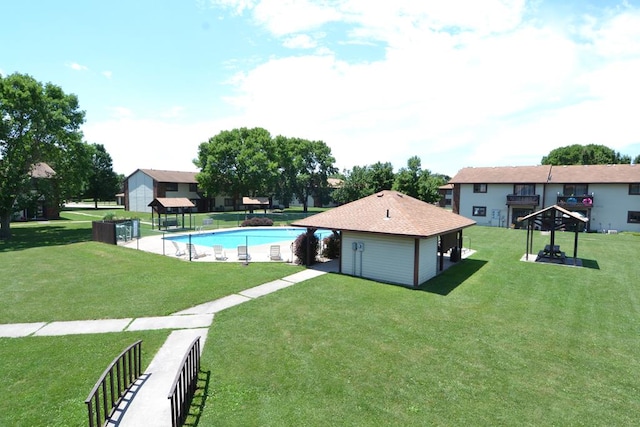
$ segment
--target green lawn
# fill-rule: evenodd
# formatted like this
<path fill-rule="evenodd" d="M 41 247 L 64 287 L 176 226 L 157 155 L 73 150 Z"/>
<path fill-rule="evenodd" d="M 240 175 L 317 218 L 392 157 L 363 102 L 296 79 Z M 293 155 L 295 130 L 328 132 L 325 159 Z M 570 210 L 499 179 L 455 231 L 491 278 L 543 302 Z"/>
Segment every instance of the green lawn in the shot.
<path fill-rule="evenodd" d="M 334 274 L 325 275 L 216 314 L 204 351 L 202 370 L 208 380 L 197 425 L 311 425 L 635 425 L 640 408 L 640 393 L 636 379 L 640 374 L 640 291 L 636 285 L 640 236 L 630 234 L 610 235 L 580 234 L 579 257 L 585 259 L 586 269 L 519 262 L 525 249 L 525 231 L 474 227 L 464 231 L 476 254 L 415 290 Z M 0 281 L 0 323 L 166 314 L 295 272 L 299 268 L 278 264 L 193 263 L 85 241 L 78 225 L 69 224 L 57 230 L 45 230 L 43 226 L 25 226 L 11 243 L 0 243 L 0 276 L 11 279 Z M 166 335 L 167 331 L 68 337 L 36 337 L 0 340 L 0 375 L 8 391 L 0 401 L 0 425 L 80 425 L 86 422 L 82 402 L 101 371 L 127 344 L 144 337 L 147 362 Z M 71 378 L 58 371 L 48 378 L 45 373 L 48 364 L 81 371 Z M 570 256 L 573 234 L 559 234 L 556 241 Z M 70 413 L 43 420 L 35 415 L 34 406 L 49 414 Z M 533 249 L 540 249 L 548 238 L 536 235 Z M 40 234 L 43 246 L 33 247 L 32 234 Z M 82 353 L 81 358 L 72 358 L 74 350 Z M 45 393 L 44 404 L 34 403 Z M 59 398 L 51 389 L 65 391 Z"/>

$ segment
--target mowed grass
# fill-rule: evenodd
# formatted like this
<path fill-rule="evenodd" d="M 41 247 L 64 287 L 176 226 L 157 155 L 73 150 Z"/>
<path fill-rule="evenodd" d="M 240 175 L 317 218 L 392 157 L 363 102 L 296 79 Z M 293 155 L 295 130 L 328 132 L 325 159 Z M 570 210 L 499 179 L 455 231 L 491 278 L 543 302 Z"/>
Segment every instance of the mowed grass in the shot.
<path fill-rule="evenodd" d="M 302 425 L 635 425 L 640 411 L 640 393 L 637 378 L 640 374 L 640 293 L 637 284 L 640 237 L 630 234 L 614 235 L 580 234 L 579 253 L 587 269 L 519 262 L 525 247 L 525 231 L 475 227 L 464 231 L 476 254 L 415 290 L 334 274 L 326 275 L 217 313 L 204 349 L 202 371 L 209 380 L 199 397 L 192 425 Z M 190 263 L 121 248 L 86 242 L 37 248 L 0 246 L 0 275 L 24 275 L 24 279 L 0 282 L 0 323 L 35 321 L 55 320 L 162 315 L 295 272 L 296 267 L 273 264 L 242 266 L 231 264 Z M 4 393 L 0 416 L 0 425 L 82 425 L 87 416 L 78 409 L 100 372 L 122 348 L 139 338 L 125 333 L 88 336 L 0 339 L 0 377 L 24 394 Z M 69 350 L 105 347 L 102 357 L 85 357 L 77 377 L 39 378 L 49 359 L 65 367 L 77 366 Z M 42 413 L 73 413 L 74 417 L 43 422 L 33 414 L 34 398 L 47 391 Z M 558 234 L 557 241 L 570 257 L 574 234 Z M 144 339 L 151 351 L 162 341 L 167 331 Z M 549 239 L 536 235 L 533 249 L 540 249 Z M 60 400 L 49 388 L 71 390 Z M 38 274 L 38 259 L 42 260 L 47 272 Z"/>
<path fill-rule="evenodd" d="M 137 340 L 142 339 L 142 365 L 146 367 L 165 340 L 169 331 L 143 331 L 135 332 L 65 336 L 13 338 L 0 338 L 0 378 L 2 378 L 2 399 L 0 399 L 0 426 L 88 426 L 87 408 L 84 402 L 95 383 L 112 360 L 123 350 Z"/>
<path fill-rule="evenodd" d="M 336 275 L 326 275 L 218 314 L 211 329 L 202 368 L 212 374 L 201 425 L 342 425 L 637 425 L 640 408 L 640 321 L 637 255 L 640 249 L 640 236 L 580 234 L 579 254 L 591 268 L 577 268 L 519 262 L 524 252 L 526 234 L 522 231 L 476 227 L 465 231 L 478 253 L 428 283 L 419 291 Z M 559 234 L 558 241 L 563 249 L 573 248 L 573 234 Z M 536 236 L 535 247 L 542 247 L 549 240 Z"/>

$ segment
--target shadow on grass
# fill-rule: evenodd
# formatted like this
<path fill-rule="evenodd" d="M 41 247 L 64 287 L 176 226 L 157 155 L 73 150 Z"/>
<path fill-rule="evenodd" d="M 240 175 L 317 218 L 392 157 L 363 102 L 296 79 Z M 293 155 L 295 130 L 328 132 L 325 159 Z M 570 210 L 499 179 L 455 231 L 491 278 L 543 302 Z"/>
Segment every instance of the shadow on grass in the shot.
<path fill-rule="evenodd" d="M 190 404 L 188 417 L 183 425 L 196 427 L 199 423 L 209 394 L 211 372 L 201 370 L 198 375 L 198 379 L 197 390 Z"/>
<path fill-rule="evenodd" d="M 600 268 L 598 263 L 596 260 L 584 259 L 583 257 L 582 262 L 582 267 L 587 268 L 599 270 Z"/>
<path fill-rule="evenodd" d="M 488 261 L 473 259 L 465 259 L 458 264 L 450 267 L 448 269 L 437 276 L 429 280 L 418 287 L 417 290 L 436 294 L 446 296 L 483 267 Z"/>
<path fill-rule="evenodd" d="M 36 247 L 55 246 L 63 245 L 80 242 L 92 241 L 92 232 L 91 228 L 71 228 L 63 226 L 49 225 L 44 226 L 20 227 L 11 228 L 12 237 L 7 240 L 0 240 L 0 252 L 4 252 L 28 249 Z"/>

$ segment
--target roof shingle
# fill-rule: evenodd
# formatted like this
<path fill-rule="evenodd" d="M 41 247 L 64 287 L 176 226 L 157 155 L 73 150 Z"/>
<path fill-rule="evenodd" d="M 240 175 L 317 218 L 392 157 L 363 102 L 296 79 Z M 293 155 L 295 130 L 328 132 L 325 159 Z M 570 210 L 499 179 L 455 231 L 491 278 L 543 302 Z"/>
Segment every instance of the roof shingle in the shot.
<path fill-rule="evenodd" d="M 475 224 L 475 221 L 395 191 L 386 190 L 295 222 L 294 226 L 374 233 L 418 237 L 429 237 L 449 233 Z"/>
<path fill-rule="evenodd" d="M 449 182 L 453 184 L 496 183 L 551 183 L 562 184 L 589 183 L 593 184 L 602 183 L 640 183 L 640 165 L 624 164 L 615 164 L 613 165 L 578 165 L 556 166 L 545 165 L 535 166 L 489 167 L 470 167 L 461 169 Z"/>

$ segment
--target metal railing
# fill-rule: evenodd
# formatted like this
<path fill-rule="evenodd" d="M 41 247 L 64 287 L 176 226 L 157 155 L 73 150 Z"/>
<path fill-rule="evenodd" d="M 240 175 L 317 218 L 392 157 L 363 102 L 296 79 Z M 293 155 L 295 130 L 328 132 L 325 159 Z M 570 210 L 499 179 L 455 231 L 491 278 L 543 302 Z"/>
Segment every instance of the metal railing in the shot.
<path fill-rule="evenodd" d="M 530 205 L 537 206 L 539 205 L 540 197 L 539 195 L 519 195 L 511 194 L 507 196 L 507 205 Z"/>
<path fill-rule="evenodd" d="M 89 425 L 91 427 L 103 426 L 110 418 L 124 396 L 131 386 L 141 374 L 141 348 L 142 340 L 139 340 L 128 347 L 118 356 L 109 365 L 96 383 L 85 401 L 88 407 Z"/>
<path fill-rule="evenodd" d="M 200 368 L 200 337 L 197 337 L 191 344 L 182 361 L 175 379 L 171 387 L 168 397 L 171 402 L 171 412 L 172 426 L 175 427 L 183 425 L 189 413 L 189 408 L 197 387 L 198 381 L 198 375 Z"/>

